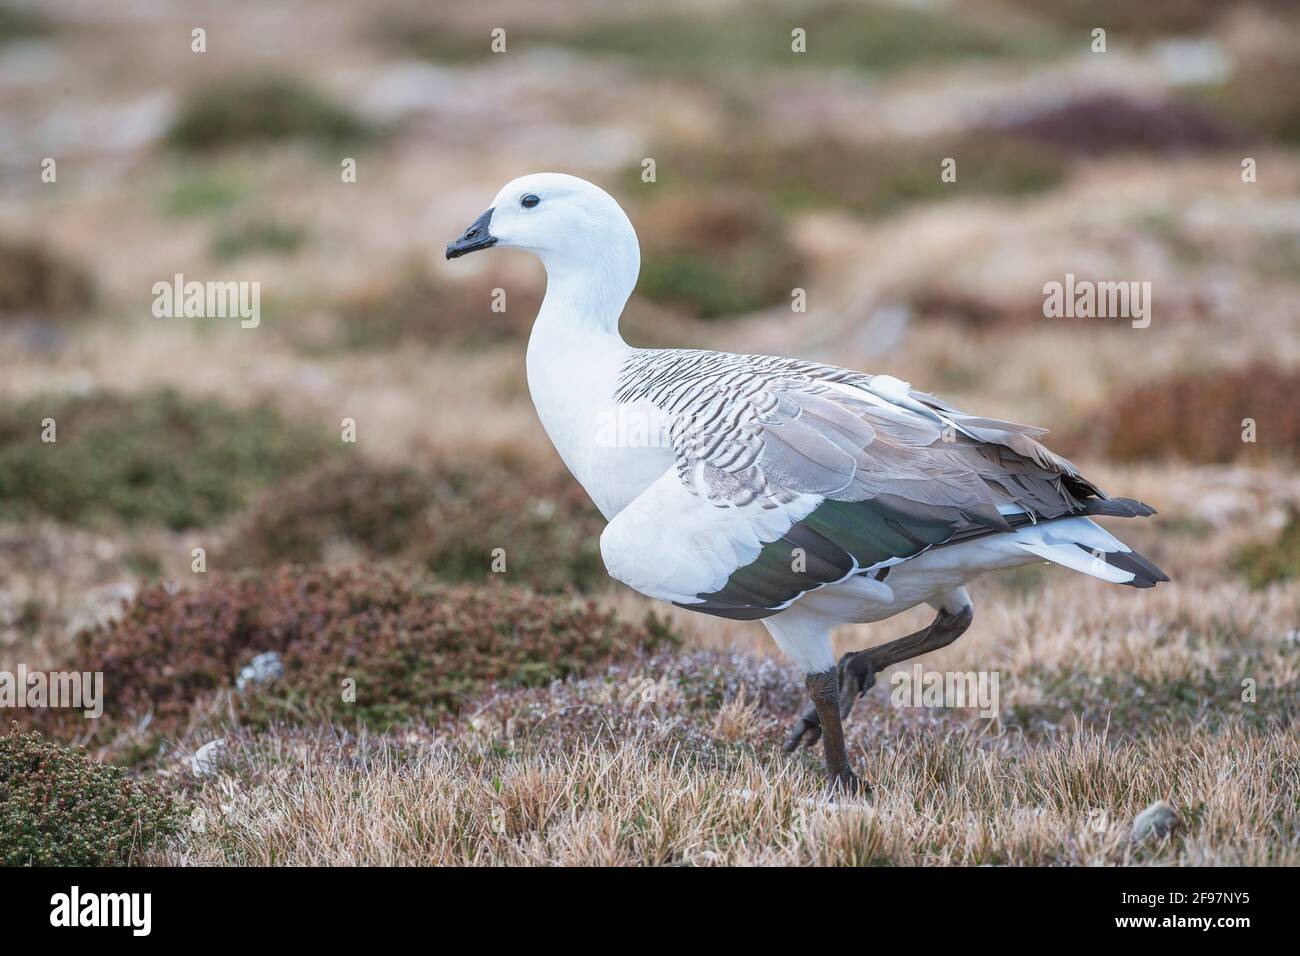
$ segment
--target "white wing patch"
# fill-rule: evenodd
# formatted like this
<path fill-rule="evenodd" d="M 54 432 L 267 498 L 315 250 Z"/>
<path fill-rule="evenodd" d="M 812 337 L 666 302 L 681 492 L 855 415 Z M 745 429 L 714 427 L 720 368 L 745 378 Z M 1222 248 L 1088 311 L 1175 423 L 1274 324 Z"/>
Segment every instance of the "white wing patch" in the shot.
<path fill-rule="evenodd" d="M 799 495 L 778 506 L 753 500 L 744 505 L 718 506 L 692 493 L 683 485 L 676 470 L 671 468 L 614 518 L 601 535 L 601 553 L 610 575 L 638 592 L 657 599 L 689 605 L 702 602 L 699 595 L 721 590 L 736 569 L 754 562 L 764 543 L 778 539 L 824 501 L 821 496 Z"/>

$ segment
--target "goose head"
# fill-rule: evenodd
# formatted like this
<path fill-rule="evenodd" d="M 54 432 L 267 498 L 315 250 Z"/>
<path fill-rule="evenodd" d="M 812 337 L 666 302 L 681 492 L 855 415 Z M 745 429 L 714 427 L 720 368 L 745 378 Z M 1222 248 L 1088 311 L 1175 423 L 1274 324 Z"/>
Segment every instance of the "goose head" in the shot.
<path fill-rule="evenodd" d="M 548 273 L 548 290 L 586 299 L 599 294 L 604 310 L 622 307 L 635 284 L 640 264 L 639 244 L 633 226 L 619 204 L 604 190 L 583 179 L 560 173 L 534 173 L 506 183 L 489 206 L 458 238 L 445 247 L 448 260 L 489 248 L 511 248 L 529 251 L 541 259 Z"/>

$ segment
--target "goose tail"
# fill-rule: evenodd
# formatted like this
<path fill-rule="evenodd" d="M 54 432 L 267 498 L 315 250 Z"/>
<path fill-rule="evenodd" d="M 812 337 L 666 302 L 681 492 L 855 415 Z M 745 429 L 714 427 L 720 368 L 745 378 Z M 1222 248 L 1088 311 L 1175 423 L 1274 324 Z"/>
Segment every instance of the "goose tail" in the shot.
<path fill-rule="evenodd" d="M 1108 582 L 1139 588 L 1149 588 L 1170 579 L 1160 568 L 1085 516 L 1044 522 L 1017 530 L 1013 536 L 1016 547 L 1049 561 Z"/>

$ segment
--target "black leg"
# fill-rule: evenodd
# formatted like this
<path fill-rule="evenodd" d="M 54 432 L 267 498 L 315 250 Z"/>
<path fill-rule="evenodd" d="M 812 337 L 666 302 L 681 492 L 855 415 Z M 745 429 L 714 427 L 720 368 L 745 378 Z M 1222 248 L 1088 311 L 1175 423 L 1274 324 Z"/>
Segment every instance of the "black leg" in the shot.
<path fill-rule="evenodd" d="M 838 717 L 846 718 L 851 711 L 854 701 L 873 686 L 878 672 L 890 666 L 943 647 L 953 642 L 968 629 L 973 619 L 973 607 L 966 605 L 955 611 L 941 609 L 933 622 L 926 628 L 878 647 L 847 653 L 840 659 L 836 669 L 838 680 Z M 820 708 L 814 706 L 808 708 L 795 723 L 786 739 L 785 749 L 792 752 L 801 745 L 812 746 L 821 738 L 823 723 Z"/>
<path fill-rule="evenodd" d="M 826 767 L 832 789 L 838 789 L 851 794 L 859 790 L 859 780 L 849 767 L 841 723 L 839 699 L 839 674 L 835 668 L 823 672 L 806 676 L 806 685 L 819 720 L 823 735 Z"/>

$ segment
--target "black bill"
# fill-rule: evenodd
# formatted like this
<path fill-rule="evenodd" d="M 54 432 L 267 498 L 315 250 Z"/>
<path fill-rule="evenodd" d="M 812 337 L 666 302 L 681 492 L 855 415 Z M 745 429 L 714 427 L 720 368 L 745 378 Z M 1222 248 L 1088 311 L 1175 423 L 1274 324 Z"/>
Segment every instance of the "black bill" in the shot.
<path fill-rule="evenodd" d="M 446 258 L 450 260 L 475 251 L 491 247 L 498 241 L 490 234 L 489 226 L 494 209 L 490 208 L 471 224 L 459 238 L 447 245 L 446 250 Z"/>

